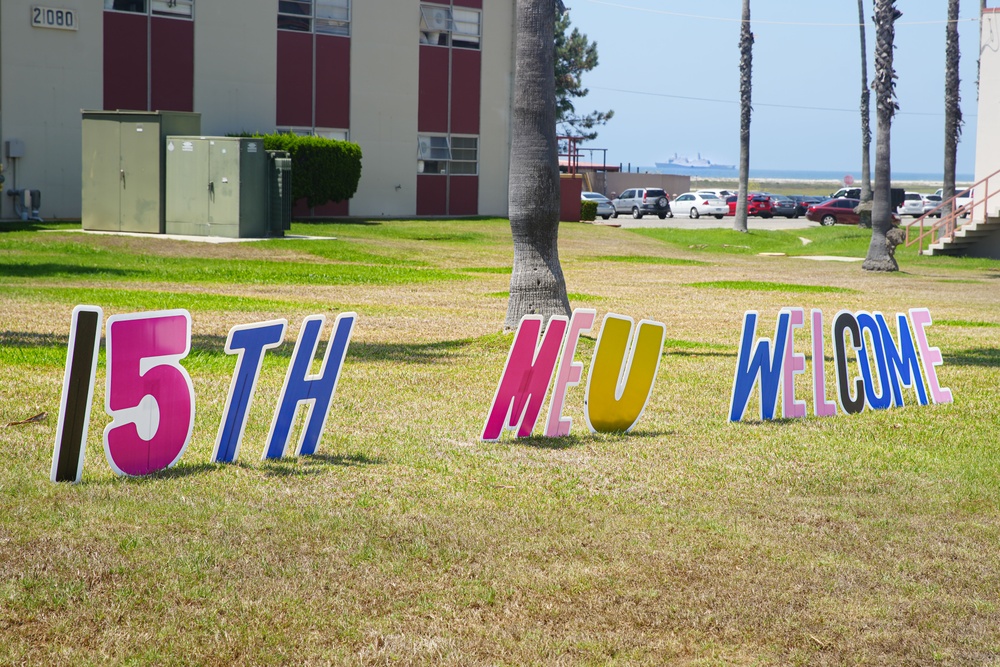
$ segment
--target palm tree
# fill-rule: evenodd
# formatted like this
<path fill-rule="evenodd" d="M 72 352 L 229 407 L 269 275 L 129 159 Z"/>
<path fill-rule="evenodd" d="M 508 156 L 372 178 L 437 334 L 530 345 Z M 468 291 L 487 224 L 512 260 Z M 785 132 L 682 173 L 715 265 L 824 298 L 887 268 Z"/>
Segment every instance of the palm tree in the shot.
<path fill-rule="evenodd" d="M 861 202 L 869 202 L 872 197 L 871 185 L 870 146 L 871 139 L 870 122 L 870 89 L 867 78 L 866 31 L 863 0 L 858 0 L 858 6 L 860 33 L 861 67 L 862 88 L 860 105 L 862 142 L 862 169 Z"/>
<path fill-rule="evenodd" d="M 754 38 L 750 28 L 750 7 L 749 0 L 742 0 L 742 18 L 739 45 L 740 53 L 740 129 L 739 188 L 734 224 L 734 231 L 747 232 L 749 173 L 750 127 L 752 108 L 751 104 L 752 80 L 752 49 Z"/>
<path fill-rule="evenodd" d="M 557 153 L 554 71 L 554 39 L 556 3 L 562 4 L 560 0 L 517 0 L 516 9 L 515 78 L 509 181 L 509 212 L 514 251 L 508 306 L 504 329 L 515 330 L 524 314 L 569 315 L 570 311 L 564 279 L 559 260 L 557 244 L 560 207 L 560 189 Z"/>
<path fill-rule="evenodd" d="M 876 112 L 877 122 L 875 173 L 872 208 L 872 236 L 867 255 L 861 268 L 871 271 L 898 271 L 898 265 L 887 243 L 887 234 L 893 227 L 891 204 L 890 136 L 892 119 L 898 107 L 894 94 L 895 80 L 893 61 L 894 23 L 903 14 L 895 8 L 894 0 L 874 0 L 874 23 L 876 32 L 875 75 Z"/>
<path fill-rule="evenodd" d="M 957 147 L 962 129 L 962 115 L 960 107 L 959 76 L 959 68 L 960 54 L 958 36 L 959 0 L 948 0 L 948 22 L 946 28 L 945 98 L 945 140 L 943 190 L 942 199 L 946 201 L 952 198 L 955 193 Z M 943 212 L 946 216 L 950 211 L 950 206 Z"/>

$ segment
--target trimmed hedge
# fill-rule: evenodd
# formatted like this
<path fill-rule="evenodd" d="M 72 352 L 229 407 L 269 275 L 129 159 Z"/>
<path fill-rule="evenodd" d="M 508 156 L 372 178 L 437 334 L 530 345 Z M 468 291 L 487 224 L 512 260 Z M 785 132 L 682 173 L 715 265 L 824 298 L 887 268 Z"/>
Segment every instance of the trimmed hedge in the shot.
<path fill-rule="evenodd" d="M 351 198 L 356 192 L 360 178 L 362 154 L 359 146 L 355 143 L 312 136 L 300 136 L 293 134 L 273 134 L 248 133 L 237 135 L 263 138 L 265 150 L 281 150 L 289 152 L 292 160 L 292 190 L 293 202 L 304 198 L 310 207 L 318 206 L 331 201 L 341 201 Z"/>
<path fill-rule="evenodd" d="M 581 221 L 592 221 L 596 220 L 598 203 L 594 201 L 581 201 L 581 215 L 580 217 Z"/>

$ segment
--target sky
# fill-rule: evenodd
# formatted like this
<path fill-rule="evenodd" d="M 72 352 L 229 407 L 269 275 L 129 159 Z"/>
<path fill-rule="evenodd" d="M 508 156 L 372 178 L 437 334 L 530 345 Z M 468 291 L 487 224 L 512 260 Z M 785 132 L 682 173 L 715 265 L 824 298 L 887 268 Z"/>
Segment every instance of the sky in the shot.
<path fill-rule="evenodd" d="M 677 154 L 694 158 L 698 153 L 715 163 L 737 164 L 739 155 L 739 58 L 740 0 L 566 0 L 572 25 L 597 43 L 599 66 L 582 78 L 589 95 L 575 101 L 577 112 L 614 109 L 614 118 L 600 130 L 596 140 L 583 145 L 608 149 L 607 163 L 646 167 Z M 857 0 L 751 0 L 751 24 L 754 35 L 750 167 L 754 169 L 838 171 L 859 176 L 861 160 L 860 111 L 861 76 Z M 896 6 L 903 14 L 896 26 L 894 65 L 898 79 L 896 90 L 900 109 L 892 122 L 891 161 L 893 173 L 942 173 L 944 156 L 944 76 L 946 0 L 897 0 Z M 977 61 L 979 53 L 979 1 L 963 0 L 959 20 L 961 105 L 965 121 L 958 150 L 958 178 L 974 172 L 977 113 Z M 871 20 L 872 0 L 865 0 L 869 83 L 873 77 L 875 33 Z M 874 170 L 876 121 L 872 113 L 871 162 Z"/>

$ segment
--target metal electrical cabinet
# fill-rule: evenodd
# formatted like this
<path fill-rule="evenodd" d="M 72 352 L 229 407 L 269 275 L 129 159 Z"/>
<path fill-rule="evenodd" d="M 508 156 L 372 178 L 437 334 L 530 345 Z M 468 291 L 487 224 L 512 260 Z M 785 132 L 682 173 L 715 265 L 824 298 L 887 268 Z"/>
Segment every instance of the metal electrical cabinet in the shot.
<path fill-rule="evenodd" d="M 241 238 L 269 237 L 268 174 L 270 160 L 260 138 L 169 136 L 166 143 L 167 159 L 166 232 L 171 234 Z"/>
<path fill-rule="evenodd" d="M 82 130 L 82 227 L 86 230 L 161 233 L 165 232 L 165 137 L 169 134 L 197 134 L 200 130 L 200 114 L 185 112 L 99 111 L 83 111 Z"/>

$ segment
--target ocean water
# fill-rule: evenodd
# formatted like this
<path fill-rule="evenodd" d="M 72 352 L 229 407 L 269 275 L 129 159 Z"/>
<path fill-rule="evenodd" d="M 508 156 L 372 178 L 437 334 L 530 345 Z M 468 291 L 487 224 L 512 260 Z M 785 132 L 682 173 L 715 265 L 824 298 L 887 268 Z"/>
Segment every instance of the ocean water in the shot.
<path fill-rule="evenodd" d="M 784 180 L 817 180 L 842 182 L 845 176 L 849 174 L 860 184 L 860 172 L 803 170 L 756 169 L 750 168 L 749 179 Z M 693 170 L 674 170 L 651 167 L 639 167 L 637 171 L 642 172 L 687 175 L 701 179 L 733 179 L 738 177 L 738 170 L 709 168 Z M 902 172 L 893 171 L 892 175 L 893 181 L 924 181 L 932 183 L 938 183 L 942 181 L 942 173 Z M 974 181 L 974 175 L 970 173 L 956 173 L 956 181 L 970 183 Z"/>

